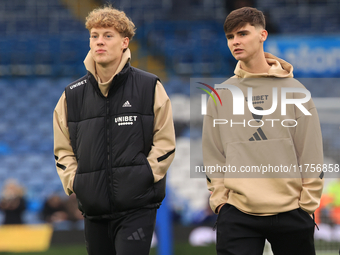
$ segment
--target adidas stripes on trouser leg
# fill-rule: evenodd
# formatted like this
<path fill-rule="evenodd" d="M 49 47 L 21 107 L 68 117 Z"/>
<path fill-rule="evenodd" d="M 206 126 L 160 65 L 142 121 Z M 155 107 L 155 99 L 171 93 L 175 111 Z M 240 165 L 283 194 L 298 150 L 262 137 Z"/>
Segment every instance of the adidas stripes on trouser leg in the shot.
<path fill-rule="evenodd" d="M 157 209 L 141 209 L 115 220 L 102 220 L 92 221 L 85 218 L 85 233 L 86 247 L 89 255 L 129 255 L 134 254 L 145 255 L 149 254 L 152 237 L 154 231 Z"/>
<path fill-rule="evenodd" d="M 218 255 L 262 255 L 266 238 L 271 243 L 271 247 L 275 255 L 315 255 L 314 238 L 313 239 L 315 223 L 308 213 L 299 208 L 294 210 L 271 216 L 255 216 L 246 214 L 229 204 L 225 204 L 221 209 L 218 216 L 217 225 L 217 240 L 216 249 Z"/>

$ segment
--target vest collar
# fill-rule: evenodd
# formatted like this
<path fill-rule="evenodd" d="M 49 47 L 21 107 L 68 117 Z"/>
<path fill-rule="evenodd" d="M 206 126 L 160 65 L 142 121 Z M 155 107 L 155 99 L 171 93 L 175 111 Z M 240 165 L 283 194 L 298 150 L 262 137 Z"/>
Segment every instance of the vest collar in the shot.
<path fill-rule="evenodd" d="M 108 97 L 111 94 L 122 85 L 126 83 L 125 82 L 131 70 L 131 66 L 129 62 L 127 62 L 121 71 L 117 74 L 115 76 L 112 81 L 112 83 L 108 93 Z M 88 78 L 90 82 L 96 91 L 103 97 L 105 97 L 101 92 L 98 86 L 98 82 L 94 76 L 89 70 L 88 73 Z"/>

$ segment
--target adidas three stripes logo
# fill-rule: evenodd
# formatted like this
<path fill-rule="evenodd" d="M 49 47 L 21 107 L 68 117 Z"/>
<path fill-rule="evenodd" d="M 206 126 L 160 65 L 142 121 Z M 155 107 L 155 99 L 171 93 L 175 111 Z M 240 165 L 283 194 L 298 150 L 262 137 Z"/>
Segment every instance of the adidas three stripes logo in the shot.
<path fill-rule="evenodd" d="M 258 127 L 257 132 L 256 132 L 252 135 L 254 136 L 250 138 L 249 141 L 253 141 L 257 140 L 255 141 L 263 140 L 267 140 L 267 138 L 264 133 L 262 129 L 260 127 L 259 129 Z"/>
<path fill-rule="evenodd" d="M 267 140 L 267 138 L 264 133 L 262 129 L 260 128 L 259 128 L 256 130 L 258 131 L 253 134 L 253 137 L 250 138 L 249 141 L 254 141 Z M 264 116 L 252 114 L 253 118 L 258 122 L 260 122 L 260 121 L 263 117 Z M 263 108 L 261 107 L 255 107 L 255 109 L 259 110 L 263 110 Z"/>
<path fill-rule="evenodd" d="M 126 239 L 129 240 L 139 240 L 146 241 L 145 236 L 145 235 L 142 228 L 138 228 L 140 229 L 137 229 L 137 231 L 133 232 L 132 235 L 131 235 Z"/>

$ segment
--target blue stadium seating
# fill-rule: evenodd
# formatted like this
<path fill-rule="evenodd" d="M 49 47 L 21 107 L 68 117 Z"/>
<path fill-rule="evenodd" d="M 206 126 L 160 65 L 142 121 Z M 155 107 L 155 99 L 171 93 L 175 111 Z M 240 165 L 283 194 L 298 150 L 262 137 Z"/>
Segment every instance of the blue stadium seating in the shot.
<path fill-rule="evenodd" d="M 88 33 L 81 22 L 74 18 L 71 12 L 65 8 L 59 0 L 2 0 L 0 14 L 0 87 L 0 189 L 1 191 L 5 179 L 16 178 L 26 189 L 30 208 L 24 219 L 31 224 L 40 221 L 36 216 L 45 198 L 55 192 L 62 192 L 62 186 L 56 172 L 53 156 L 53 141 L 52 118 L 53 110 L 65 87 L 75 79 L 85 74 L 82 62 L 88 51 Z M 204 1 L 206 6 L 194 5 L 181 21 L 164 1 L 151 0 L 131 1 L 116 0 L 111 2 L 116 6 L 126 11 L 138 27 L 136 38 L 150 53 L 165 55 L 168 71 L 168 81 L 163 83 L 169 96 L 184 95 L 189 99 L 190 89 L 188 77 L 201 75 L 214 76 L 231 76 L 235 63 L 227 47 L 222 27 L 224 16 L 222 1 Z M 293 6 L 292 1 L 284 0 L 275 1 L 267 0 L 258 0 L 257 5 L 263 9 L 270 9 L 273 19 L 282 33 L 328 33 L 339 32 L 340 17 L 337 13 L 339 5 L 335 0 L 325 3 L 321 1 L 313 6 Z M 313 96 L 327 97 L 340 95 L 340 86 L 334 86 L 334 82 L 320 85 L 316 80 L 309 82 L 307 88 L 311 91 Z M 321 124 L 328 153 L 338 152 L 340 148 L 338 129 L 331 124 Z M 189 128 L 185 128 L 181 136 L 199 138 L 200 130 L 193 129 L 191 135 Z"/>

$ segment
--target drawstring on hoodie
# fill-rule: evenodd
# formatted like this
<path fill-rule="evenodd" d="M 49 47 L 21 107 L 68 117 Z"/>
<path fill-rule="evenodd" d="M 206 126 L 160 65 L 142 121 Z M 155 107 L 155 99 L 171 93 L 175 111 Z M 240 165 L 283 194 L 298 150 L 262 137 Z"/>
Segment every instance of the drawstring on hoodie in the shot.
<path fill-rule="evenodd" d="M 215 224 L 213 226 L 213 230 L 214 232 L 217 228 L 217 226 L 218 220 L 220 216 L 220 212 L 219 212 L 216 219 Z"/>
<path fill-rule="evenodd" d="M 214 226 L 213 227 L 213 231 L 215 231 L 217 227 L 217 221 L 216 219 Z"/>
<path fill-rule="evenodd" d="M 219 211 L 214 225 L 213 226 L 213 230 L 214 232 L 217 228 L 218 220 L 220 216 L 220 211 Z"/>
<path fill-rule="evenodd" d="M 312 215 L 313 221 L 315 225 L 319 232 L 319 228 L 315 221 L 315 214 L 313 213 Z"/>

